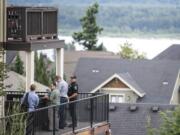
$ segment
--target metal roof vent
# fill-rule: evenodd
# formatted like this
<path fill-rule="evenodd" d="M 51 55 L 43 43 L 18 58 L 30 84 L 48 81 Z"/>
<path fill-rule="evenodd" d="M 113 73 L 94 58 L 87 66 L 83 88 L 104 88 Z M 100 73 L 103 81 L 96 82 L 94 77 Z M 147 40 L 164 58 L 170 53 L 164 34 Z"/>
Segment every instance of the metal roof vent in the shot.
<path fill-rule="evenodd" d="M 152 112 L 158 112 L 159 111 L 159 107 L 157 106 L 152 106 L 151 108 Z"/>
<path fill-rule="evenodd" d="M 92 72 L 95 73 L 99 73 L 99 70 L 97 69 L 93 69 Z"/>
<path fill-rule="evenodd" d="M 109 111 L 115 111 L 116 110 L 116 106 L 112 105 L 109 106 Z"/>
<path fill-rule="evenodd" d="M 131 105 L 129 108 L 129 110 L 132 112 L 134 112 L 139 108 L 135 105 Z"/>
<path fill-rule="evenodd" d="M 165 81 L 161 84 L 166 85 L 168 85 L 168 83 L 169 82 Z"/>

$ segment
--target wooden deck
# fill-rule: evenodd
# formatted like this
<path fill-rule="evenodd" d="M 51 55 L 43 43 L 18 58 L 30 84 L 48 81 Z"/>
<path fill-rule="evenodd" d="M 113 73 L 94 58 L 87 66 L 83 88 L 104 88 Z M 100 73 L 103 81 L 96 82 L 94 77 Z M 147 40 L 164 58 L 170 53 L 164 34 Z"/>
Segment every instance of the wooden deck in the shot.
<path fill-rule="evenodd" d="M 69 134 L 67 135 L 71 134 L 73 129 L 69 127 L 65 127 L 64 129 L 59 129 L 59 131 L 56 131 L 56 135 L 62 135 Z M 90 128 L 90 123 L 84 122 L 81 122 L 77 124 L 79 125 L 74 129 L 77 130 L 78 130 L 86 128 Z M 36 130 L 35 135 L 53 135 L 53 131 L 49 131 L 43 130 L 41 131 L 37 131 Z"/>
<path fill-rule="evenodd" d="M 110 124 L 106 122 L 97 124 L 97 125 L 92 128 L 91 128 L 89 123 L 85 123 L 83 122 L 82 124 L 81 122 L 77 128 L 76 126 L 75 133 L 72 132 L 72 128 L 66 127 L 63 129 L 58 130 L 60 131 L 56 131 L 55 135 L 110 135 L 109 131 L 110 127 Z M 47 131 L 39 131 L 34 134 L 36 135 L 53 135 L 53 132 Z"/>

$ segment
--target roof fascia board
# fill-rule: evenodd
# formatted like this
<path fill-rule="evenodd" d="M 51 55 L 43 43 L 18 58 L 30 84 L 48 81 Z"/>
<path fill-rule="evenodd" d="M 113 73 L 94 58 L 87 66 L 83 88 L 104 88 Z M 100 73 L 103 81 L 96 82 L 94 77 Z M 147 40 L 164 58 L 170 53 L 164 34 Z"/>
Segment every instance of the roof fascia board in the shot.
<path fill-rule="evenodd" d="M 94 93 L 106 84 L 114 78 L 116 77 L 121 81 L 125 83 L 129 88 L 135 92 L 138 96 L 142 97 L 146 94 L 145 93 L 141 93 L 132 86 L 117 74 L 115 74 L 113 75 L 106 80 L 94 89 L 90 92 L 93 93 Z"/>
<path fill-rule="evenodd" d="M 174 94 L 175 96 L 176 86 L 177 86 L 180 75 L 180 71 L 179 69 L 178 73 L 175 84 L 174 83 L 174 87 L 170 101 L 170 104 L 175 104 L 173 102 Z"/>

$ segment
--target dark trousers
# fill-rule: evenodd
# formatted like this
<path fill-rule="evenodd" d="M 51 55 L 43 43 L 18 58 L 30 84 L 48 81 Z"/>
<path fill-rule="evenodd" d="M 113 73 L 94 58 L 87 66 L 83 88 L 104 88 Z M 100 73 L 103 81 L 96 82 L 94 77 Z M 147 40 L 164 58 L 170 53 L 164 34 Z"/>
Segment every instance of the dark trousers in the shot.
<path fill-rule="evenodd" d="M 60 105 L 59 110 L 59 128 L 64 128 L 66 125 L 66 110 L 67 106 L 66 108 L 67 105 Z M 65 97 L 60 97 L 60 104 L 68 102 L 68 99 Z"/>
<path fill-rule="evenodd" d="M 26 130 L 26 135 L 34 135 L 34 120 L 35 114 L 33 113 L 29 113 L 27 117 Z"/>
<path fill-rule="evenodd" d="M 76 103 L 70 103 L 69 105 L 69 109 L 70 115 L 72 119 L 72 123 L 73 127 L 76 127 L 77 125 L 77 121 L 76 108 Z"/>

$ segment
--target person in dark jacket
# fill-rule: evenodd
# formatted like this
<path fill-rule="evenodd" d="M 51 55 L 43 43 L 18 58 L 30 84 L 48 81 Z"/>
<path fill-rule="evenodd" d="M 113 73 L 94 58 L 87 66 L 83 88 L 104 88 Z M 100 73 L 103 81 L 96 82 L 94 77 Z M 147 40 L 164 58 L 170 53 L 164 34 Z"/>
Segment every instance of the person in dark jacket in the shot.
<path fill-rule="evenodd" d="M 71 76 L 70 81 L 68 92 L 68 97 L 70 102 L 77 100 L 78 94 L 78 85 L 76 81 L 76 76 Z M 69 105 L 69 109 L 70 115 L 72 119 L 72 124 L 69 125 L 69 127 L 75 127 L 77 126 L 77 122 L 76 107 L 76 103 L 70 103 Z"/>

